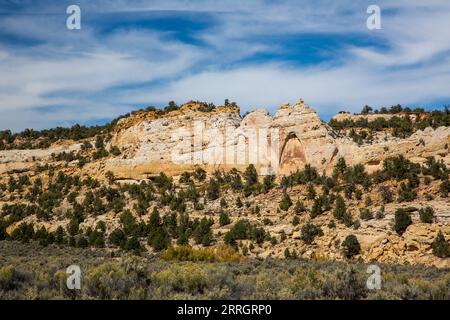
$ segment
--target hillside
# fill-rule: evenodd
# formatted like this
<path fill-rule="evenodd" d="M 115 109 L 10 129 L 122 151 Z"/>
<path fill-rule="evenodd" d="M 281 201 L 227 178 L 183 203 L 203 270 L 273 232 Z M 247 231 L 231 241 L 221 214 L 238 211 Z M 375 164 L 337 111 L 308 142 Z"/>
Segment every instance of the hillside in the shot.
<path fill-rule="evenodd" d="M 193 101 L 161 111 L 150 108 L 120 118 L 105 126 L 92 128 L 80 127 L 41 132 L 29 131 L 15 135 L 4 131 L 0 137 L 0 240 L 29 242 L 34 240 L 44 246 L 52 244 L 78 248 L 100 247 L 118 254 L 128 251 L 138 254 L 177 255 L 183 250 L 203 256 L 202 250 L 211 250 L 206 256 L 220 255 L 230 247 L 239 257 L 326 260 L 352 260 L 401 264 L 422 264 L 449 269 L 450 209 L 449 193 L 450 147 L 449 110 L 437 114 L 420 111 L 399 113 L 395 115 L 375 114 L 358 115 L 340 114 L 327 124 L 301 99 L 297 104 L 280 106 L 273 116 L 261 108 L 242 116 L 237 105 L 215 106 Z"/>

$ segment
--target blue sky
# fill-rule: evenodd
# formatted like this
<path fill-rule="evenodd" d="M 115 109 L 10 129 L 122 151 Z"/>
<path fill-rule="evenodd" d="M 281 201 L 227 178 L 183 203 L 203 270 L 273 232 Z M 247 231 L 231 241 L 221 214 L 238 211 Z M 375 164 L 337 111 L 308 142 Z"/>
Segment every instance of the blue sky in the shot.
<path fill-rule="evenodd" d="M 178 0 L 102 0 L 78 1 L 42 0 L 38 1 L 0 0 L 0 129 L 46 128 L 61 125 L 102 123 L 127 112 L 150 105 L 164 107 L 170 99 L 180 104 L 192 99 L 220 104 L 227 98 L 238 103 L 243 113 L 248 110 L 264 107 L 273 113 L 279 105 L 303 98 L 325 119 L 340 110 L 358 111 L 366 104 L 376 107 L 400 104 L 412 106 L 439 107 L 450 103 L 450 1 L 442 0 L 374 1 L 326 0 L 296 1 L 218 0 L 200 1 Z M 82 30 L 66 30 L 66 7 L 75 3 L 81 7 Z M 371 4 L 378 4 L 382 11 L 382 30 L 366 29 L 367 7 Z"/>

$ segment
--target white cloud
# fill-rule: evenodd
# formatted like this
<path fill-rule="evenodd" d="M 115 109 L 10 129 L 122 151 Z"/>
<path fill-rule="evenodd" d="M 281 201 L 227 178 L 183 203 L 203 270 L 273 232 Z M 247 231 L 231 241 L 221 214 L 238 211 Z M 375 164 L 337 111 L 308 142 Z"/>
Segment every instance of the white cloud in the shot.
<path fill-rule="evenodd" d="M 303 98 L 320 112 L 325 113 L 335 112 L 344 107 L 351 111 L 359 111 L 363 105 L 368 104 L 376 107 L 383 106 L 389 106 L 394 103 L 411 104 L 421 101 L 434 100 L 441 98 L 448 98 L 448 83 L 450 83 L 450 66 L 443 68 L 439 66 L 419 68 L 408 73 L 401 71 L 383 71 L 368 64 L 353 62 L 337 68 L 324 66 L 302 69 L 297 69 L 284 65 L 272 65 L 261 68 L 257 66 L 225 71 L 206 72 L 190 76 L 174 82 L 167 86 L 150 91 L 146 93 L 130 92 L 131 100 L 140 103 L 147 101 L 167 101 L 172 98 L 178 101 L 185 101 L 192 98 L 218 103 L 222 103 L 224 98 L 238 101 L 245 111 L 257 107 L 268 107 L 272 109 L 286 102 L 294 102 Z"/>
<path fill-rule="evenodd" d="M 207 28 L 189 34 L 200 41 L 200 45 L 187 44 L 175 39 L 172 33 L 139 29 L 117 29 L 106 34 L 88 20 L 84 23 L 81 32 L 69 32 L 64 29 L 64 19 L 54 19 L 55 11 L 43 1 L 24 10 L 37 15 L 4 16 L 0 22 L 0 29 L 11 38 L 32 39 L 31 45 L 11 46 L 0 38 L 0 128 L 22 129 L 29 126 L 39 128 L 112 117 L 129 110 L 130 106 L 196 99 L 221 103 L 225 97 L 235 101 L 246 109 L 254 107 L 274 107 L 288 101 L 292 102 L 301 97 L 324 113 L 332 113 L 344 107 L 357 111 L 366 103 L 374 106 L 415 103 L 450 98 L 447 86 L 450 81 L 450 62 L 447 57 L 450 50 L 450 2 L 435 0 L 424 2 L 419 0 L 379 1 L 383 13 L 381 31 L 368 31 L 365 26 L 367 2 L 343 1 L 237 1 L 223 0 L 209 1 L 163 0 L 149 1 L 100 0 L 96 1 L 79 1 L 83 14 L 115 13 L 114 17 L 120 17 L 120 13 L 182 11 L 205 14 L 214 22 Z M 334 59 L 329 62 L 306 67 L 279 62 L 241 62 L 257 53 L 282 53 L 288 43 L 274 44 L 269 37 L 303 34 L 336 36 L 355 35 L 379 41 L 378 47 L 357 46 L 332 48 L 326 53 Z M 134 85 L 134 89 L 124 89 L 130 85 Z M 51 106 L 52 113 L 44 111 Z"/>

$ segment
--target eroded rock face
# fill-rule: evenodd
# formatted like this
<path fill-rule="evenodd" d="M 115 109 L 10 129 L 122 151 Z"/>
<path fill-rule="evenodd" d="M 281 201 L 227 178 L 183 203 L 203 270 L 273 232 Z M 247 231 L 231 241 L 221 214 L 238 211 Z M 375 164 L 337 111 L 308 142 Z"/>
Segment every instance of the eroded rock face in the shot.
<path fill-rule="evenodd" d="M 76 152 L 80 150 L 81 144 L 77 143 L 77 144 L 64 143 L 64 144 L 57 146 L 53 146 L 48 149 L 20 150 L 8 150 L 0 151 L 0 174 L 18 172 L 25 172 L 33 169 L 36 163 L 40 163 L 44 164 L 48 162 L 52 158 L 52 154 L 56 154 L 64 152 L 68 153 L 71 152 Z"/>
<path fill-rule="evenodd" d="M 433 156 L 440 160 L 442 159 L 447 165 L 450 165 L 449 147 L 450 135 L 450 127 L 440 127 L 434 130 L 430 126 L 424 130 L 419 130 L 406 139 L 387 137 L 372 144 L 359 145 L 347 138 L 337 138 L 335 141 L 339 152 L 339 156 L 345 158 L 348 164 L 353 165 L 359 163 L 365 164 L 369 172 L 380 169 L 383 160 L 390 156 L 402 155 L 414 162 L 422 163 L 425 162 L 427 157 Z"/>
<path fill-rule="evenodd" d="M 321 170 L 326 169 L 328 165 L 332 162 L 333 158 L 338 152 L 336 144 L 330 133 L 329 127 L 322 123 L 316 112 L 301 100 L 292 106 L 287 104 L 280 107 L 277 112 L 273 121 L 270 127 L 279 129 L 280 152 L 279 157 L 280 160 L 278 174 L 287 174 L 302 168 L 307 162 Z"/>
<path fill-rule="evenodd" d="M 199 112 L 194 105 L 183 106 L 179 112 L 173 112 L 161 118 L 149 118 L 125 127 L 119 123 L 120 128 L 114 137 L 112 143 L 123 149 L 126 158 L 109 160 L 106 164 L 106 169 L 112 171 L 120 177 L 131 178 L 129 167 L 133 168 L 131 175 L 135 178 L 158 173 L 163 170 L 176 174 L 200 164 L 209 169 L 237 167 L 243 169 L 251 163 L 255 164 L 261 174 L 275 173 L 287 174 L 303 167 L 307 162 L 321 169 L 325 169 L 337 152 L 336 143 L 329 133 L 329 128 L 323 124 L 314 110 L 301 100 L 292 106 L 288 104 L 281 106 L 273 118 L 266 110 L 258 109 L 241 118 L 237 108 L 219 108 L 209 113 Z"/>
<path fill-rule="evenodd" d="M 107 161 L 104 169 L 113 171 L 118 177 L 129 178 L 141 178 L 164 171 L 170 174 L 178 174 L 199 164 L 209 170 L 220 168 L 233 168 L 243 169 L 252 162 L 262 174 L 274 173 L 282 176 L 303 168 L 308 162 L 320 171 L 331 171 L 339 157 L 344 157 L 349 165 L 360 163 L 365 164 L 369 172 L 379 169 L 383 160 L 387 157 L 402 154 L 416 162 L 423 162 L 429 156 L 435 156 L 449 164 L 450 128 L 442 127 L 435 130 L 428 128 L 423 131 L 418 131 L 406 139 L 395 138 L 379 133 L 379 137 L 371 144 L 360 145 L 345 137 L 338 137 L 332 129 L 321 121 L 316 112 L 302 100 L 293 105 L 287 104 L 280 106 L 273 118 L 265 109 L 258 109 L 241 118 L 237 107 L 222 107 L 210 112 L 200 112 L 195 102 L 184 105 L 180 110 L 161 117 L 141 116 L 138 121 L 127 120 L 127 127 L 120 123 L 112 143 L 125 150 L 124 157 Z"/>
<path fill-rule="evenodd" d="M 120 178 L 142 178 L 156 174 L 162 171 L 170 175 L 191 169 L 196 165 L 204 165 L 212 167 L 223 164 L 225 154 L 221 151 L 228 145 L 237 144 L 234 139 L 224 139 L 227 130 L 236 130 L 242 121 L 237 107 L 222 107 L 209 112 L 202 112 L 196 109 L 196 105 L 183 105 L 180 110 L 172 112 L 162 117 L 139 121 L 126 127 L 122 126 L 115 134 L 111 143 L 124 150 L 122 157 L 108 160 L 105 165 L 105 169 L 113 172 Z M 206 157 L 210 161 L 205 161 Z"/>
<path fill-rule="evenodd" d="M 373 113 L 369 114 L 352 114 L 348 112 L 340 112 L 331 118 L 337 121 L 351 120 L 356 121 L 360 120 L 367 119 L 368 122 L 371 122 L 381 118 L 388 120 L 394 117 L 402 117 L 406 115 L 405 113 L 391 114 L 382 114 L 384 113 L 377 114 Z M 416 122 L 420 118 L 415 114 L 408 114 L 409 117 L 412 122 Z"/>
<path fill-rule="evenodd" d="M 341 137 L 326 124 L 322 122 L 315 111 L 302 100 L 293 105 L 287 104 L 280 106 L 273 117 L 265 109 L 258 109 L 241 118 L 238 106 L 223 106 L 204 113 L 204 105 L 196 102 L 188 102 L 178 110 L 162 115 L 155 111 L 139 112 L 118 122 L 110 144 L 118 147 L 123 151 L 120 156 L 101 160 L 86 166 L 86 172 L 100 178 L 106 171 L 112 171 L 118 179 L 140 179 L 155 175 L 162 171 L 170 175 L 176 175 L 200 165 L 209 171 L 220 168 L 229 169 L 234 167 L 242 171 L 251 163 L 255 165 L 260 174 L 272 174 L 285 175 L 303 168 L 307 162 L 321 171 L 330 172 L 339 158 L 344 157 L 349 165 L 360 163 L 365 164 L 367 170 L 371 172 L 380 168 L 385 158 L 401 154 L 415 162 L 424 162 L 428 156 L 433 156 L 449 165 L 450 127 L 441 127 L 436 129 L 428 128 L 416 132 L 406 139 L 395 138 L 382 132 L 376 133 L 373 143 L 360 145 L 345 137 Z M 31 170 L 35 161 L 47 161 L 53 153 L 80 149 L 80 144 L 73 144 L 42 150 L 24 150 L 0 151 L 0 173 Z M 347 114 L 341 114 L 335 117 L 345 118 L 354 117 Z"/>
<path fill-rule="evenodd" d="M 292 133 L 286 138 L 286 142 L 281 151 L 280 168 L 279 172 L 282 173 L 284 172 L 287 173 L 291 171 L 295 171 L 297 167 L 298 168 L 304 167 L 307 162 L 305 154 L 305 149 L 300 140 L 296 135 Z"/>

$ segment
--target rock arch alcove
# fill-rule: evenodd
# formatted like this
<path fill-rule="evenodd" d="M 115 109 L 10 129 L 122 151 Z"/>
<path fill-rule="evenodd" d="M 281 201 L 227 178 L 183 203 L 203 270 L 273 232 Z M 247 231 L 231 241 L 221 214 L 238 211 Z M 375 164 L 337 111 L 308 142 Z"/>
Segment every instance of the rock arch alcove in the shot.
<path fill-rule="evenodd" d="M 304 167 L 306 163 L 306 159 L 304 147 L 301 141 L 295 133 L 289 133 L 284 142 L 283 146 L 281 150 L 280 162 L 279 171 L 280 174 L 288 174 Z"/>

